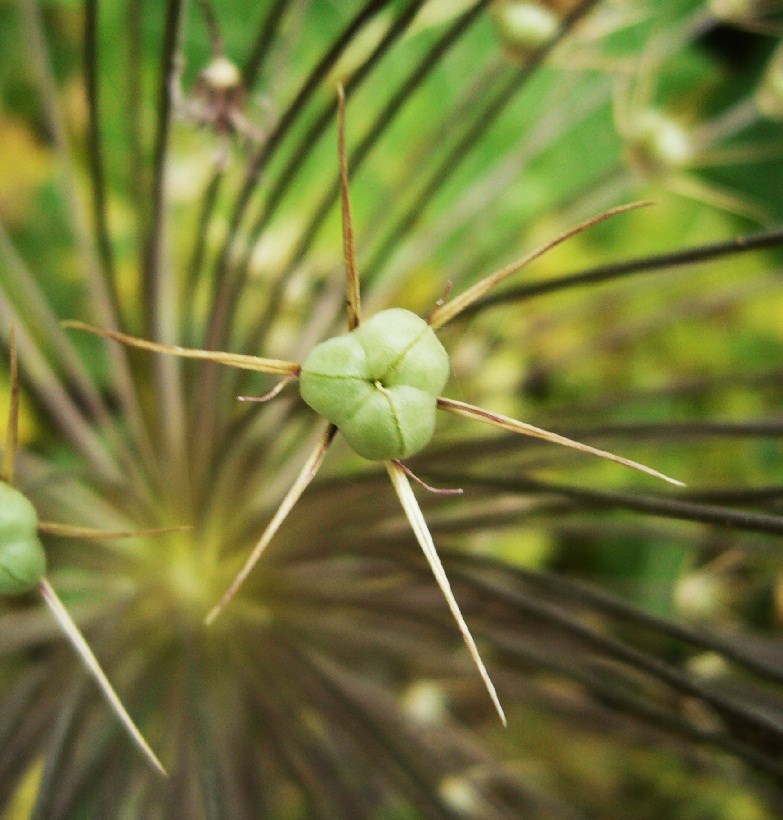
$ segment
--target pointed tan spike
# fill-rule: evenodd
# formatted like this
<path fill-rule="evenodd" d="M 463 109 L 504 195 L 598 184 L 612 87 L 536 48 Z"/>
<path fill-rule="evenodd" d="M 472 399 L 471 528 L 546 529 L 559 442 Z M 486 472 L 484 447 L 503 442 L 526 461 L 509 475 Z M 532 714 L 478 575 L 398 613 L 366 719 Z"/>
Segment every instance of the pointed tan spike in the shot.
<path fill-rule="evenodd" d="M 434 543 L 405 471 L 398 465 L 388 460 L 385 465 L 395 490 L 408 520 L 429 564 L 473 660 L 482 678 L 488 693 L 503 725 L 507 727 L 507 720 L 493 683 L 481 658 L 474 640 L 460 610 L 449 581 L 436 550 Z"/>
<path fill-rule="evenodd" d="M 269 359 L 242 354 L 195 349 L 149 341 L 117 332 L 101 329 L 79 321 L 68 320 L 61 323 L 63 327 L 80 330 L 130 346 L 162 354 L 213 362 L 236 368 L 280 375 L 298 375 L 302 368 L 298 363 L 281 360 Z"/>
<path fill-rule="evenodd" d="M 183 532 L 192 529 L 189 525 L 131 530 L 107 530 L 74 526 L 54 522 L 38 521 L 38 532 L 59 537 L 90 539 L 118 539 L 148 536 L 177 532 Z"/>
<path fill-rule="evenodd" d="M 95 680 L 115 714 L 131 738 L 153 767 L 165 777 L 169 775 L 131 718 L 76 624 L 71 617 L 47 579 L 43 578 L 39 585 L 39 590 L 44 601 L 49 608 L 62 630 Z"/>
<path fill-rule="evenodd" d="M 498 428 L 523 435 L 544 440 L 599 457 L 636 470 L 679 487 L 685 487 L 684 483 L 639 463 L 570 439 L 560 435 L 508 417 L 462 402 L 438 397 L 438 408 L 458 416 L 480 421 Z"/>
<path fill-rule="evenodd" d="M 273 517 L 243 566 L 219 601 L 210 611 L 205 619 L 207 625 L 211 625 L 231 600 L 244 582 L 282 524 L 316 474 L 337 431 L 335 425 L 329 424 L 318 444 L 305 463 L 297 478 L 280 504 Z"/>
<path fill-rule="evenodd" d="M 462 293 L 435 309 L 429 318 L 429 324 L 435 329 L 439 328 L 484 296 L 493 288 L 515 273 L 559 244 L 609 218 L 635 209 L 652 205 L 652 202 L 644 201 L 629 204 L 610 209 L 577 225 L 561 234 L 554 239 L 513 263 L 481 280 Z"/>
<path fill-rule="evenodd" d="M 10 391 L 9 410 L 5 437 L 2 470 L 2 478 L 9 486 L 14 484 L 16 453 L 18 445 L 19 388 L 18 381 L 18 360 L 15 333 L 15 326 L 12 322 L 9 334 L 10 382 Z"/>
<path fill-rule="evenodd" d="M 361 322 L 360 308 L 360 295 L 359 280 L 356 268 L 355 249 L 349 190 L 345 140 L 345 93 L 342 85 L 338 85 L 337 89 L 338 107 L 338 148 L 341 184 L 342 224 L 343 248 L 346 276 L 346 303 L 349 330 L 354 330 Z"/>

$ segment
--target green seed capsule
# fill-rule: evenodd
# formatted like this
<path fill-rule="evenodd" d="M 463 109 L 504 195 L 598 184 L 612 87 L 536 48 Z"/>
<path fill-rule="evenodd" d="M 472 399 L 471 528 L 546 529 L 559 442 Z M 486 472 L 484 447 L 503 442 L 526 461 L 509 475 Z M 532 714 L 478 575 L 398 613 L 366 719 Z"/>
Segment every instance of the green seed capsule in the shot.
<path fill-rule="evenodd" d="M 37 534 L 38 518 L 35 510 L 30 502 L 19 492 L 4 482 L 0 482 L 0 595 L 19 595 L 32 590 L 44 576 L 46 571 L 46 555 Z"/>
<path fill-rule="evenodd" d="M 542 2 L 535 0 L 505 0 L 492 5 L 496 27 L 501 39 L 512 56 L 524 60 L 555 36 L 560 26 L 560 20 L 555 12 Z"/>
<path fill-rule="evenodd" d="M 315 347 L 304 362 L 300 375 L 300 388 L 303 399 L 315 411 L 336 425 L 353 449 L 360 455 L 371 460 L 401 459 L 416 454 L 428 444 L 434 432 L 438 396 L 445 386 L 449 373 L 448 355 L 430 326 L 418 316 L 407 310 L 397 308 L 380 312 L 348 334 L 330 339 Z"/>

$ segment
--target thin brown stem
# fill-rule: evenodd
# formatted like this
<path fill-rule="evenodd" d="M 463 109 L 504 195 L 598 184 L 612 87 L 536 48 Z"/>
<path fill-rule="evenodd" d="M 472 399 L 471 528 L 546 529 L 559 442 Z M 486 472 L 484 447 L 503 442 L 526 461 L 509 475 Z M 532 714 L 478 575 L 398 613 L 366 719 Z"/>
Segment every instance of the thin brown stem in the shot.
<path fill-rule="evenodd" d="M 225 56 L 225 48 L 219 25 L 212 3 L 208 0 L 198 0 L 198 4 L 202 14 L 209 36 L 212 52 L 214 57 Z"/>
<path fill-rule="evenodd" d="M 2 479 L 10 485 L 14 484 L 15 461 L 18 444 L 18 419 L 19 401 L 18 368 L 17 353 L 15 335 L 15 327 L 12 323 L 9 334 L 10 384 L 10 396 L 8 417 L 5 436 L 5 445 L 2 466 Z"/>
<path fill-rule="evenodd" d="M 270 48 L 276 34 L 281 20 L 291 0 L 277 0 L 264 18 L 259 27 L 251 52 L 243 69 L 243 85 L 248 91 L 252 89 L 262 71 L 265 62 L 270 52 Z"/>
<path fill-rule="evenodd" d="M 8 338 L 11 324 L 15 322 L 16 334 L 19 357 L 26 374 L 28 383 L 51 418 L 89 461 L 98 474 L 111 484 L 121 480 L 122 474 L 106 448 L 105 443 L 70 395 L 42 352 L 20 321 L 18 315 L 4 298 L 0 298 L 0 332 Z"/>
<path fill-rule="evenodd" d="M 360 306 L 360 293 L 359 282 L 356 266 L 356 255 L 350 201 L 345 141 L 345 94 L 343 86 L 339 85 L 337 89 L 338 109 L 338 147 L 341 187 L 342 225 L 343 249 L 346 279 L 346 305 L 349 330 L 354 330 L 361 322 Z"/>
<path fill-rule="evenodd" d="M 171 341 L 178 336 L 178 294 L 171 260 L 168 256 L 166 169 L 174 110 L 173 87 L 177 71 L 177 55 L 179 50 L 186 0 L 167 0 L 157 105 L 157 122 L 153 153 L 153 170 L 151 190 L 151 210 L 144 251 L 144 265 L 141 275 L 145 325 L 145 331 L 149 336 L 162 342 Z M 181 486 L 180 496 L 185 497 L 183 482 L 187 481 L 187 472 L 184 468 L 186 443 L 185 416 L 185 397 L 181 370 L 175 360 L 159 359 L 153 362 L 161 442 L 166 456 L 158 468 L 167 483 Z"/>
<path fill-rule="evenodd" d="M 46 43 L 40 6 L 36 0 L 24 0 L 21 4 L 26 25 L 26 34 L 48 125 L 51 132 L 61 174 L 62 188 L 78 246 L 82 256 L 92 304 L 101 323 L 112 328 L 119 327 L 119 319 L 113 308 L 106 279 L 84 213 L 84 207 L 74 169 L 77 165 L 74 160 L 61 103 L 58 97 L 55 78 Z M 148 469 L 154 468 L 154 460 L 148 434 L 139 408 L 133 379 L 123 351 L 112 351 L 112 372 L 120 401 Z"/>
<path fill-rule="evenodd" d="M 648 256 L 598 266 L 544 281 L 527 283 L 484 297 L 464 311 L 463 317 L 475 314 L 491 306 L 523 301 L 558 291 L 621 279 L 630 276 L 646 274 L 675 269 L 730 257 L 734 255 L 783 246 L 783 226 L 779 225 L 771 229 L 752 234 Z"/>
<path fill-rule="evenodd" d="M 87 104 L 88 108 L 87 153 L 91 179 L 93 220 L 97 248 L 104 274 L 108 296 L 115 314 L 120 317 L 120 301 L 116 286 L 114 259 L 108 223 L 105 170 L 100 130 L 99 63 L 99 0 L 87 0 L 85 5 L 84 28 L 84 38 L 85 44 L 83 61 Z"/>

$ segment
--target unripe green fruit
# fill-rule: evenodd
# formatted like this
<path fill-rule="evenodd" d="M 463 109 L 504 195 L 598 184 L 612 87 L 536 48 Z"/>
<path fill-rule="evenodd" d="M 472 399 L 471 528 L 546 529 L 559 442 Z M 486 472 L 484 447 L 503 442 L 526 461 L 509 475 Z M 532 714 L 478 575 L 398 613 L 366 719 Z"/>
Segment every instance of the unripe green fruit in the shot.
<path fill-rule="evenodd" d="M 659 173 L 687 165 L 693 156 L 694 147 L 690 136 L 687 131 L 681 124 L 656 110 L 648 110 L 638 114 L 635 118 L 631 130 L 630 139 L 627 148 L 631 161 L 647 172 Z"/>
<path fill-rule="evenodd" d="M 535 0 L 508 0 L 493 5 L 493 9 L 498 33 L 512 54 L 524 59 L 555 36 L 560 26 L 560 20 L 554 11 L 542 3 Z"/>
<path fill-rule="evenodd" d="M 0 481 L 0 595 L 18 595 L 30 591 L 40 582 L 46 571 L 46 555 L 37 534 L 38 518 L 34 508 L 27 498 L 8 484 Z"/>
<path fill-rule="evenodd" d="M 434 432 L 438 396 L 448 380 L 449 368 L 448 355 L 430 326 L 418 316 L 407 310 L 397 308 L 382 311 L 348 334 L 330 339 L 315 347 L 304 362 L 300 375 L 300 388 L 303 399 L 314 410 L 337 426 L 353 449 L 360 455 L 371 460 L 401 459 L 416 454 L 428 444 Z"/>

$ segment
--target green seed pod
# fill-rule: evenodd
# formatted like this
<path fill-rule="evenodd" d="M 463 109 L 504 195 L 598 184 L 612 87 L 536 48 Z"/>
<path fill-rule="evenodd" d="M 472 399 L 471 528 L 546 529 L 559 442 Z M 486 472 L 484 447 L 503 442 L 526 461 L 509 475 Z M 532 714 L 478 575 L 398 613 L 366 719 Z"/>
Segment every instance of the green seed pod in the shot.
<path fill-rule="evenodd" d="M 0 595 L 18 595 L 29 591 L 35 587 L 46 573 L 46 559 L 44 549 L 37 535 L 38 517 L 31 503 L 19 492 L 4 482 L 0 482 Z"/>
<path fill-rule="evenodd" d="M 300 375 L 300 388 L 303 399 L 314 410 L 337 426 L 353 449 L 360 455 L 371 460 L 401 459 L 416 454 L 428 444 L 434 432 L 438 396 L 448 380 L 449 368 L 448 355 L 432 329 L 424 320 L 407 310 L 397 308 L 382 311 L 348 334 L 330 339 L 315 347 L 304 362 Z"/>
<path fill-rule="evenodd" d="M 497 32 L 512 57 L 524 60 L 556 35 L 561 22 L 556 12 L 543 3 L 536 0 L 503 0 L 492 5 Z"/>
<path fill-rule="evenodd" d="M 651 109 L 637 114 L 631 127 L 625 152 L 632 164 L 643 172 L 655 174 L 667 172 L 686 165 L 693 159 L 694 149 L 691 137 L 684 126 L 661 112 Z"/>

